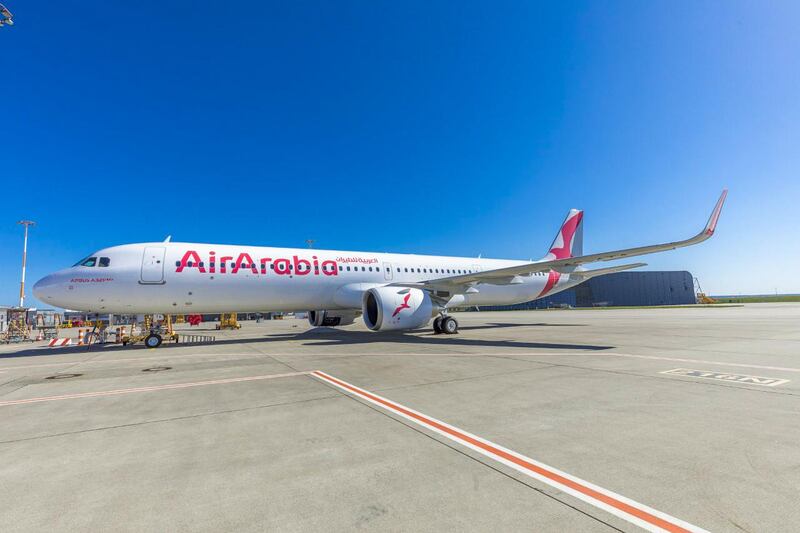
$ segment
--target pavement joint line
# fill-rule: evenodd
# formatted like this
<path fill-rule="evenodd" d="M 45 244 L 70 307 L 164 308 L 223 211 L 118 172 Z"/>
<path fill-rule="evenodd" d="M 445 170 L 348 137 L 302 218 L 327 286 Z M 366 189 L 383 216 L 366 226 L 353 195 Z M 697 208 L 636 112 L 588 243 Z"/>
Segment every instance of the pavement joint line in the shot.
<path fill-rule="evenodd" d="M 110 396 L 144 392 L 152 392 L 156 391 L 181 389 L 194 387 L 272 379 L 305 375 L 310 374 L 307 371 L 299 372 L 230 378 L 193 382 L 177 383 L 125 389 L 120 389 L 105 391 L 99 391 L 50 396 L 13 400 L 0 401 L 0 407 L 18 405 L 75 399 Z"/>
<path fill-rule="evenodd" d="M 747 368 L 800 373 L 800 368 L 705 360 L 637 354 L 619 353 L 603 351 L 593 351 L 589 353 L 583 351 L 577 352 L 529 352 L 522 351 L 505 354 L 490 354 L 494 356 L 534 356 L 591 355 L 596 352 L 601 355 L 675 362 L 706 364 L 739 368 Z M 39 368 L 80 364 L 95 364 L 121 362 L 129 362 L 157 360 L 173 358 L 200 357 L 220 358 L 261 356 L 266 355 L 273 356 L 273 354 L 263 354 L 257 353 L 227 354 L 199 353 L 193 354 L 178 354 L 148 357 L 77 361 L 6 367 L 0 369 L 0 373 L 21 369 Z M 367 353 L 338 356 L 334 358 L 361 357 L 377 356 L 381 357 L 398 356 L 410 357 L 408 356 L 427 357 L 444 355 L 457 357 L 464 356 L 485 356 L 485 353 L 452 352 L 444 354 L 418 353 L 388 354 Z M 301 353 L 299 354 L 281 354 L 277 357 L 291 357 L 296 356 L 330 358 L 324 354 L 313 354 Z"/>
<path fill-rule="evenodd" d="M 705 532 L 706 530 L 576 477 L 475 435 L 358 387 L 318 370 L 310 373 L 310 375 L 337 388 L 412 422 L 445 438 L 467 447 L 478 453 L 583 501 L 649 531 L 690 532 Z"/>
<path fill-rule="evenodd" d="M 113 359 L 105 359 L 101 360 L 89 359 L 81 361 L 69 361 L 53 363 L 46 363 L 31 365 L 25 365 L 5 367 L 0 369 L 0 373 L 6 372 L 12 370 L 50 367 L 80 364 L 96 364 L 105 363 L 128 362 L 160 360 L 174 358 L 199 357 L 224 358 L 237 357 L 253 357 L 257 355 L 265 355 L 256 353 L 242 354 L 225 354 L 203 353 L 196 353 L 194 354 L 182 354 L 160 355 L 149 357 L 137 357 Z"/>

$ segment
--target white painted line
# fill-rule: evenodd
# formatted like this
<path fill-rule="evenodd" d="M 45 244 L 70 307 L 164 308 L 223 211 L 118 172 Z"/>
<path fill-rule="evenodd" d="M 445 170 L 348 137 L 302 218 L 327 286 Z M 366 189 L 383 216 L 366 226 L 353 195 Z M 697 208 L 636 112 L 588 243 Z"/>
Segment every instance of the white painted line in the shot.
<path fill-rule="evenodd" d="M 575 497 L 585 502 L 649 531 L 690 532 L 704 532 L 705 530 L 618 494 L 588 482 L 472 434 L 336 378 L 320 371 L 312 371 L 311 375 L 344 391 L 434 432 L 443 437 L 467 447 L 491 459 L 499 462 L 519 472 Z"/>
<path fill-rule="evenodd" d="M 700 360 L 684 358 L 677 358 L 658 356 L 652 356 L 632 354 L 616 353 L 606 352 L 601 355 L 605 355 L 663 361 L 679 362 L 705 364 L 743 368 L 748 368 L 766 370 L 771 370 L 789 372 L 800 372 L 800 368 L 771 366 L 763 365 L 740 363 L 734 363 L 718 361 Z"/>
<path fill-rule="evenodd" d="M 223 379 L 195 382 L 167 384 L 154 386 L 91 392 L 79 393 L 56 396 L 49 396 L 16 400 L 0 401 L 0 407 L 7 406 L 75 399 L 110 396 L 137 393 L 179 389 L 204 386 L 273 379 L 280 378 L 306 375 L 310 372 L 291 372 L 293 373 L 276 374 Z"/>

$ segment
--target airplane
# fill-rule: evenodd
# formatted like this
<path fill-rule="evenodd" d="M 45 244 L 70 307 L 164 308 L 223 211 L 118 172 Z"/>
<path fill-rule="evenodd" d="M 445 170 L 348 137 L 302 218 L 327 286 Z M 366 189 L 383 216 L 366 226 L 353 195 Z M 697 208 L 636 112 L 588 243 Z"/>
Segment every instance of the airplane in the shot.
<path fill-rule="evenodd" d="M 364 252 L 171 242 L 170 236 L 165 241 L 123 245 L 102 249 L 75 263 L 72 267 L 50 274 L 37 282 L 32 290 L 38 299 L 51 305 L 94 313 L 135 314 L 193 314 L 230 312 L 307 311 L 310 325 L 332 327 L 352 324 L 360 316 L 371 331 L 414 330 L 428 325 L 432 318 L 434 333 L 456 334 L 459 324 L 447 311 L 454 307 L 516 304 L 534 300 L 571 288 L 593 277 L 644 266 L 641 262 L 586 271 L 584 265 L 665 251 L 697 244 L 713 236 L 728 190 L 723 191 L 702 231 L 690 239 L 620 250 L 583 255 L 583 210 L 570 210 L 546 255 L 538 261 L 528 261 Z M 144 342 L 147 347 L 157 347 L 163 341 L 159 331 L 154 329 Z"/>

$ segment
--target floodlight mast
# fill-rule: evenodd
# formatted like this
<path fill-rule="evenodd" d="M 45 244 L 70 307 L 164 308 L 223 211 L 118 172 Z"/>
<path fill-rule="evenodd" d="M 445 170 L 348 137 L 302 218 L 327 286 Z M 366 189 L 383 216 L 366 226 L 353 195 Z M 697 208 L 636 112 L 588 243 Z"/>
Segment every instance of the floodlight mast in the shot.
<path fill-rule="evenodd" d="M 17 224 L 24 226 L 24 239 L 22 261 L 22 268 L 20 289 L 19 302 L 19 307 L 24 308 L 24 302 L 25 294 L 24 290 L 26 270 L 27 251 L 28 231 L 29 227 L 35 225 L 35 222 L 27 220 L 20 220 Z"/>
<path fill-rule="evenodd" d="M 0 4 L 0 28 L 4 25 L 10 26 L 14 24 L 13 16 L 9 10 L 2 4 Z"/>

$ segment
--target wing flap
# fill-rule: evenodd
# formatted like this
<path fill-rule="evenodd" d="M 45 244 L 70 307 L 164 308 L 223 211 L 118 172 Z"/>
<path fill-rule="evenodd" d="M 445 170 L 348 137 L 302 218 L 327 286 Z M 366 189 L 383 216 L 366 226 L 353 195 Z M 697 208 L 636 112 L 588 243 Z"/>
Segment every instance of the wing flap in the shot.
<path fill-rule="evenodd" d="M 585 280 L 602 275 L 609 274 L 646 266 L 646 263 L 634 263 L 612 267 L 589 270 L 577 270 L 570 273 L 570 278 Z"/>

